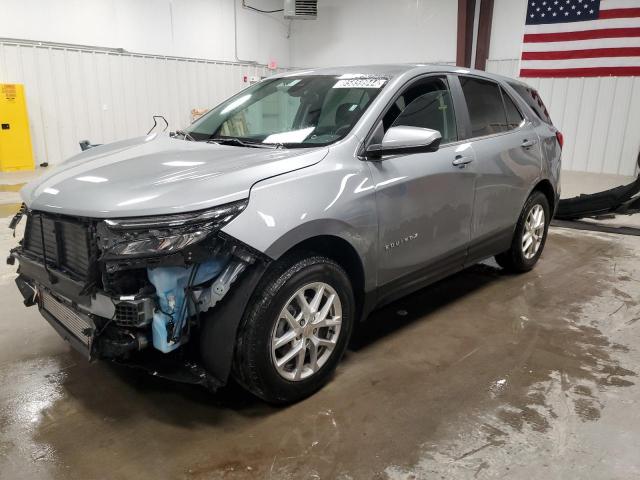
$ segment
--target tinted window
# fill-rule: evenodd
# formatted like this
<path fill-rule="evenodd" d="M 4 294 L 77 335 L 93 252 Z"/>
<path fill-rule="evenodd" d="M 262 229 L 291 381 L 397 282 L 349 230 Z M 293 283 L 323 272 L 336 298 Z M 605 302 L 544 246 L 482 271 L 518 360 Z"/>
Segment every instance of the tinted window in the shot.
<path fill-rule="evenodd" d="M 532 109 L 541 120 L 549 124 L 553 124 L 548 112 L 537 91 L 532 88 L 521 84 L 508 82 L 509 84 Z"/>
<path fill-rule="evenodd" d="M 460 81 L 466 101 L 468 107 L 473 137 L 489 135 L 501 132 L 508 130 L 505 111 L 499 86 L 492 82 L 470 77 L 461 77 Z"/>
<path fill-rule="evenodd" d="M 385 131 L 391 126 L 412 126 L 432 129 L 440 132 L 442 136 L 442 143 L 457 141 L 457 133 L 454 110 L 450 92 L 444 80 L 431 78 L 416 83 L 407 88 L 391 107 L 383 119 L 383 123 Z"/>
<path fill-rule="evenodd" d="M 501 90 L 503 97 L 506 113 L 507 118 L 507 122 L 509 129 L 513 129 L 519 127 L 524 120 L 520 112 L 509 95 L 502 89 Z"/>

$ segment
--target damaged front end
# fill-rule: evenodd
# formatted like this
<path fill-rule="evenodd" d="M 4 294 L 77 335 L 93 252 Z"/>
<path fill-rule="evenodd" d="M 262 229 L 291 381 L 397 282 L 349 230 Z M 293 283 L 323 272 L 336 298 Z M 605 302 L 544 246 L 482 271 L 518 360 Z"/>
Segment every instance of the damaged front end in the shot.
<path fill-rule="evenodd" d="M 187 368 L 198 383 L 213 384 L 203 380 L 207 373 L 197 365 L 187 346 L 200 328 L 201 316 L 225 297 L 231 286 L 261 255 L 241 243 L 221 233 L 220 229 L 244 210 L 247 201 L 240 201 L 203 211 L 175 215 L 105 219 L 78 218 L 30 210 L 23 207 L 10 224 L 14 230 L 22 216 L 26 217 L 25 234 L 19 245 L 10 252 L 9 263 L 19 262 L 17 284 L 27 306 L 37 304 L 43 316 L 66 340 L 90 359 L 104 358 L 145 368 L 161 374 L 158 364 L 174 359 Z M 161 362 L 152 359 L 163 357 Z"/>

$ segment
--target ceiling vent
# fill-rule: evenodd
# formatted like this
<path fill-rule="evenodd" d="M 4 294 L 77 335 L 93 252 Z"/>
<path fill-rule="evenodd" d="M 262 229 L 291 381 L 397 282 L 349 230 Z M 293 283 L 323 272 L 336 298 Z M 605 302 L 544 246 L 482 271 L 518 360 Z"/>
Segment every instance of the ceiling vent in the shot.
<path fill-rule="evenodd" d="M 317 0 L 284 0 L 284 14 L 285 18 L 294 19 L 312 20 L 317 18 Z"/>

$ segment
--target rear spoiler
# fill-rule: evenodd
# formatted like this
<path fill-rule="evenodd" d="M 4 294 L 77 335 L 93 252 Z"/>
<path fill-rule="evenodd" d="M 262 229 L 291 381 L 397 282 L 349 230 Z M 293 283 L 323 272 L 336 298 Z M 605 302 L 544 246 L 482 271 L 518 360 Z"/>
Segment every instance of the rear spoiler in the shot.
<path fill-rule="evenodd" d="M 582 194 L 576 197 L 560 200 L 555 218 L 561 220 L 574 220 L 586 217 L 591 217 L 612 214 L 624 214 L 629 215 L 640 212 L 640 152 L 637 159 L 639 171 L 635 181 L 629 184 L 616 187 L 612 189 L 592 194 Z"/>

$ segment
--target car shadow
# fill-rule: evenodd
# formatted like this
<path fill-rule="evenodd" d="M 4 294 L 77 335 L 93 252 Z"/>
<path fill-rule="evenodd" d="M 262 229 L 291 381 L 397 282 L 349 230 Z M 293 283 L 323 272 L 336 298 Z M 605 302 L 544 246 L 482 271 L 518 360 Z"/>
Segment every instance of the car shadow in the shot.
<path fill-rule="evenodd" d="M 64 382 L 68 395 L 101 415 L 121 420 L 142 415 L 183 427 L 202 425 L 225 425 L 228 414 L 251 418 L 268 416 L 283 409 L 269 405 L 248 393 L 233 380 L 213 394 L 201 386 L 170 381 L 130 367 L 104 362 L 89 365 L 79 361 L 74 368 L 68 371 Z M 367 328 L 356 328 L 353 335 L 344 360 L 349 363 L 351 354 L 371 347 L 384 337 L 397 334 L 416 321 L 430 321 L 429 317 L 438 310 L 506 276 L 499 268 L 484 264 L 479 264 L 394 302 L 372 313 L 365 322 Z M 86 386 L 86 380 L 92 376 L 95 380 L 93 386 Z M 103 401 L 111 395 L 111 401 Z"/>
<path fill-rule="evenodd" d="M 454 302 L 461 300 L 466 296 L 508 275 L 498 267 L 488 262 L 474 265 L 462 271 L 395 301 L 371 313 L 368 318 L 356 326 L 349 347 L 353 351 L 364 349 L 384 337 L 398 332 L 418 320 L 429 321 L 428 317 L 440 309 Z"/>

